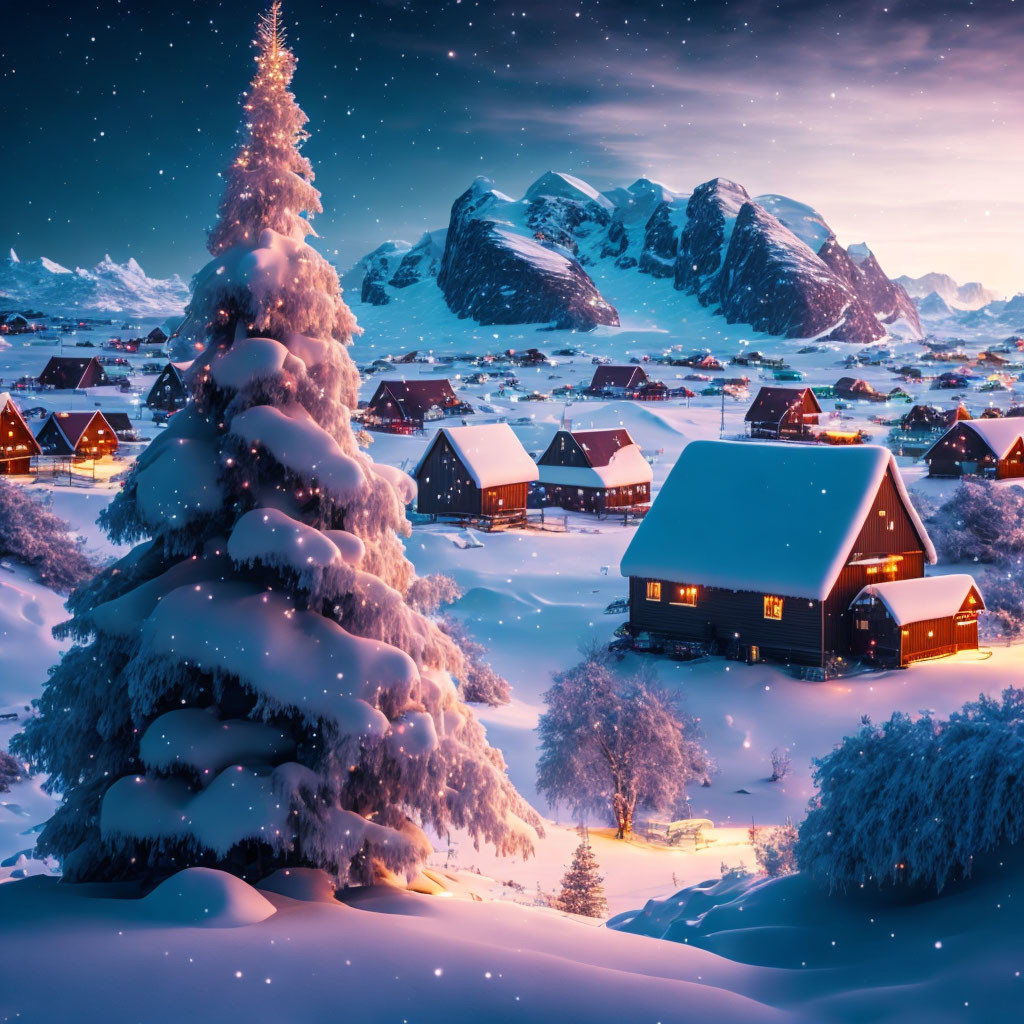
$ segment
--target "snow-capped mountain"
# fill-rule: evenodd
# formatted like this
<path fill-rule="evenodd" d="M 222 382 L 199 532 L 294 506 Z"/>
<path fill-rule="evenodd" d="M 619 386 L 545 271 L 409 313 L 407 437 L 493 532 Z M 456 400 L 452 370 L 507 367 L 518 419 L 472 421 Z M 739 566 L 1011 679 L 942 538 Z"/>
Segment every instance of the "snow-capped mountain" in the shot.
<path fill-rule="evenodd" d="M 1000 299 L 999 293 L 986 288 L 978 282 L 971 282 L 961 285 L 948 275 L 940 273 L 930 273 L 917 278 L 903 276 L 896 278 L 896 283 L 902 286 L 912 299 L 923 300 L 934 294 L 943 300 L 950 309 L 975 310 Z"/>
<path fill-rule="evenodd" d="M 690 195 L 677 193 L 647 179 L 602 193 L 572 175 L 547 171 L 517 201 L 497 190 L 491 181 L 480 177 L 455 202 L 447 231 L 430 232 L 414 246 L 390 241 L 365 257 L 343 277 L 350 294 L 357 291 L 362 302 L 385 306 L 402 288 L 434 277 L 451 312 L 484 324 L 536 323 L 583 330 L 620 323 L 617 309 L 602 294 L 595 277 L 607 283 L 607 274 L 641 274 L 666 281 L 664 286 L 690 294 L 726 320 L 787 337 L 825 337 L 858 343 L 872 342 L 890 333 L 920 338 L 921 328 L 915 307 L 903 288 L 887 278 L 866 245 L 842 248 L 823 217 L 809 206 L 779 195 L 751 198 L 743 186 L 719 177 L 701 185 Z"/>
<path fill-rule="evenodd" d="M 0 264 L 0 296 L 19 305 L 30 305 L 51 313 L 87 313 L 108 312 L 155 316 L 180 313 L 188 300 L 188 287 L 177 274 L 165 280 L 149 278 L 133 257 L 123 264 L 115 263 L 108 254 L 92 269 L 78 268 L 71 270 L 46 258 L 24 261 L 11 249 L 9 256 Z"/>

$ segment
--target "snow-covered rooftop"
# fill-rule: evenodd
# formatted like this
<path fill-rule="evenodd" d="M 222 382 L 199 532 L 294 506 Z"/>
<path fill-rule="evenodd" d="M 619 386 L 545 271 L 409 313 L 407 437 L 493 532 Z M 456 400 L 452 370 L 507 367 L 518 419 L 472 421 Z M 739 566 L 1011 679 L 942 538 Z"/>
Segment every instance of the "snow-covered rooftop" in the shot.
<path fill-rule="evenodd" d="M 894 458 L 888 450 L 878 446 L 837 447 L 755 442 L 695 441 L 685 447 L 622 559 L 621 574 L 822 600 L 828 595 L 849 555 L 887 471 L 891 474 L 920 538 L 928 561 L 935 562 L 935 551 L 907 493 Z"/>
<path fill-rule="evenodd" d="M 598 488 L 616 488 L 652 482 L 653 470 L 636 444 L 632 443 L 622 447 L 612 455 L 606 464 L 586 467 L 538 465 L 539 481 L 543 484 Z M 579 432 L 576 437 L 584 437 L 585 433 Z"/>
<path fill-rule="evenodd" d="M 883 582 L 865 587 L 852 602 L 853 606 L 874 597 L 882 602 L 897 626 L 934 619 L 947 618 L 959 612 L 973 590 L 977 596 L 976 610 L 984 610 L 984 604 L 976 587 L 973 577 L 966 573 Z"/>
<path fill-rule="evenodd" d="M 538 479 L 538 468 L 507 423 L 498 423 L 440 429 L 438 436 L 445 436 L 479 488 L 494 487 L 512 483 L 530 482 Z M 431 443 L 417 467 L 417 473 L 432 448 Z"/>

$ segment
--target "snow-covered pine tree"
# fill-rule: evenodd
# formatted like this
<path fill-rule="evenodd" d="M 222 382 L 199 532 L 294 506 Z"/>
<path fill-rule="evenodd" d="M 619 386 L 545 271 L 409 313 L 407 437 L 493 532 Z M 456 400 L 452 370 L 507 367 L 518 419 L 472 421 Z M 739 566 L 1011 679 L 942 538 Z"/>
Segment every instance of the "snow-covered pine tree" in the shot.
<path fill-rule="evenodd" d="M 462 670 L 459 648 L 405 599 L 415 577 L 400 544 L 412 482 L 359 451 L 349 425 L 359 378 L 345 348 L 357 328 L 332 266 L 304 241 L 312 231 L 304 215 L 321 211 L 310 163 L 299 154 L 306 119 L 288 88 L 296 62 L 282 35 L 279 2 L 259 22 L 255 76 L 245 98 L 246 128 L 208 244 L 214 259 L 194 278 L 188 325 L 199 352 L 188 375 L 189 402 L 142 455 L 101 521 L 114 541 L 141 541 L 131 553 L 73 594 L 62 633 L 74 640 L 38 701 L 39 715 L 16 740 L 16 753 L 46 772 L 64 802 L 39 836 L 40 851 L 59 857 L 69 879 L 156 879 L 190 865 L 214 865 L 253 880 L 286 864 L 326 868 L 340 881 L 367 882 L 386 871 L 411 873 L 431 848 L 422 828 L 462 828 L 504 852 L 529 852 L 539 819 L 510 785 L 502 758 L 457 695 L 449 673 Z"/>
<path fill-rule="evenodd" d="M 603 877 L 598 874 L 598 866 L 588 840 L 585 836 L 574 852 L 572 863 L 563 877 L 559 894 L 555 902 L 556 908 L 566 912 L 597 918 L 604 918 L 607 914 L 607 905 L 602 886 Z"/>

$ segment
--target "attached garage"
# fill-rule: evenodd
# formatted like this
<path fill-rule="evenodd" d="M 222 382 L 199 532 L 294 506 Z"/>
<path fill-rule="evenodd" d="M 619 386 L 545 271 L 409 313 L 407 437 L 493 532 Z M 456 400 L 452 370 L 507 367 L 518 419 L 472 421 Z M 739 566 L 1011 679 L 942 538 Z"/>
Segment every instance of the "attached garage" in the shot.
<path fill-rule="evenodd" d="M 852 620 L 852 646 L 855 654 L 880 664 L 903 667 L 914 662 L 978 648 L 978 615 L 986 607 L 972 577 L 963 573 L 946 576 L 925 577 L 872 584 L 862 589 L 850 606 Z"/>

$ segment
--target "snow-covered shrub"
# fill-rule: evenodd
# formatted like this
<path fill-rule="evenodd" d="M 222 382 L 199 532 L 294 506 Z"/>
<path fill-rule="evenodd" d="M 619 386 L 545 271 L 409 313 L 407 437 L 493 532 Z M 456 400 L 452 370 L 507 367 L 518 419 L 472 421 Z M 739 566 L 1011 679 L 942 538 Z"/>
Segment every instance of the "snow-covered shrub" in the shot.
<path fill-rule="evenodd" d="M 465 665 L 457 645 L 407 600 L 416 578 L 399 539 L 411 530 L 403 511 L 415 488 L 408 476 L 360 451 L 350 425 L 360 378 L 346 350 L 357 327 L 332 265 L 304 241 L 313 232 L 304 216 L 321 210 L 308 161 L 299 154 L 306 119 L 288 88 L 296 60 L 283 41 L 277 0 L 259 26 L 255 77 L 244 99 L 246 125 L 208 246 L 214 258 L 195 278 L 185 331 L 197 355 L 186 379 L 190 401 L 138 458 L 123 488 L 100 517 L 112 540 L 143 542 L 72 595 L 62 636 L 74 640 L 37 702 L 39 714 L 12 743 L 13 752 L 44 770 L 63 803 L 41 833 L 38 851 L 60 858 L 65 879 L 157 881 L 186 867 L 211 866 L 254 881 L 282 867 L 323 869 L 341 884 L 415 872 L 432 848 L 426 834 L 461 829 L 503 853 L 529 853 L 541 820 L 511 786 L 502 757 L 459 696 L 451 677 Z"/>
<path fill-rule="evenodd" d="M 964 479 L 957 487 L 952 496 L 929 520 L 929 531 L 942 558 L 948 561 L 971 561 L 990 563 L 1024 552 L 1024 490 L 1014 486 L 1003 486 L 986 481 Z"/>
<path fill-rule="evenodd" d="M 431 615 L 437 612 L 440 608 L 451 604 L 461 596 L 462 590 L 453 578 L 444 574 L 432 574 L 428 576 L 416 578 L 409 587 L 407 594 L 407 600 L 410 606 L 425 615 Z"/>
<path fill-rule="evenodd" d="M 510 687 L 508 681 L 496 673 L 485 659 L 486 649 L 471 637 L 462 621 L 449 614 L 440 619 L 440 627 L 455 643 L 463 653 L 464 669 L 454 671 L 460 685 L 461 698 L 470 703 L 482 703 L 494 707 L 510 703 Z"/>
<path fill-rule="evenodd" d="M 814 762 L 814 780 L 819 790 L 799 831 L 796 857 L 800 868 L 834 891 L 868 884 L 905 886 L 940 891 L 949 882 L 969 875 L 975 858 L 1001 845 L 1022 842 L 1024 828 L 1024 690 L 1009 687 L 1000 700 L 983 696 L 941 721 L 926 714 L 917 719 L 898 712 L 879 727 L 865 720 L 860 731 Z"/>
<path fill-rule="evenodd" d="M 775 782 L 780 781 L 788 775 L 791 767 L 791 759 L 789 750 L 776 747 L 772 751 L 770 755 L 772 771 L 768 781 Z"/>
<path fill-rule="evenodd" d="M 797 829 L 790 821 L 785 825 L 774 827 L 752 826 L 749 832 L 757 864 L 761 871 L 771 877 L 777 877 L 797 871 L 796 846 L 798 836 Z"/>
<path fill-rule="evenodd" d="M 538 763 L 538 790 L 554 803 L 566 802 L 577 816 L 589 811 L 612 811 L 620 839 L 631 832 L 637 808 L 671 811 L 683 803 L 688 782 L 708 780 L 713 766 L 701 743 L 698 720 L 678 710 L 669 694 L 641 674 L 622 678 L 611 669 L 606 652 L 595 648 L 578 665 L 554 676 L 554 685 L 543 695 L 548 708 L 538 721 L 541 754 Z"/>
<path fill-rule="evenodd" d="M 68 531 L 68 524 L 39 502 L 33 499 L 25 488 L 0 478 L 0 557 L 10 557 L 34 569 L 42 581 L 57 590 L 64 591 L 71 589 L 95 572 L 95 568 L 83 551 L 81 542 L 72 538 Z"/>
<path fill-rule="evenodd" d="M 560 891 L 553 903 L 556 908 L 564 912 L 595 918 L 607 917 L 607 905 L 602 884 L 603 878 L 598 873 L 598 866 L 587 838 L 583 839 L 574 852 L 572 863 L 562 879 Z"/>
<path fill-rule="evenodd" d="M 980 628 L 984 636 L 990 639 L 1014 640 L 1024 633 L 1024 572 L 1019 558 L 1004 560 L 985 576 L 983 587 L 986 610 L 980 619 Z"/>
<path fill-rule="evenodd" d="M 11 786 L 21 781 L 25 776 L 25 768 L 12 755 L 5 751 L 0 750 L 0 793 L 9 792 Z"/>

